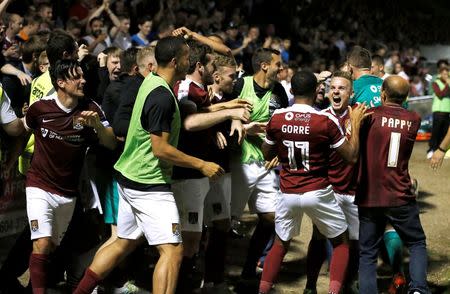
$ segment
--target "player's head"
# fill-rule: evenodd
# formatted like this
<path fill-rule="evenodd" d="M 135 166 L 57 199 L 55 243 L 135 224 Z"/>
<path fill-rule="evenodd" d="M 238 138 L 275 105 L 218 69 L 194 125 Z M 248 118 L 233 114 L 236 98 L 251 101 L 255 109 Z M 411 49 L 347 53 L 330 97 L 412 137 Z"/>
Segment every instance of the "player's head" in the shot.
<path fill-rule="evenodd" d="M 212 73 L 213 73 L 212 63 L 213 59 L 211 55 L 212 51 L 210 47 L 206 45 L 193 40 L 190 40 L 188 43 L 190 49 L 189 62 L 189 69 L 187 73 L 191 75 L 196 72 L 201 78 L 204 85 L 209 85 L 213 83 Z"/>
<path fill-rule="evenodd" d="M 360 77 L 358 75 L 360 71 L 370 71 L 371 67 L 371 57 L 370 52 L 366 49 L 360 46 L 354 46 L 348 55 L 347 60 L 347 62 L 350 68 L 353 75 L 353 79 L 356 79 Z"/>
<path fill-rule="evenodd" d="M 384 73 L 384 62 L 383 58 L 379 55 L 373 55 L 372 58 L 371 70 L 371 74 L 379 77 L 383 77 Z"/>
<path fill-rule="evenodd" d="M 46 49 L 48 60 L 49 58 L 50 67 L 54 65 L 58 60 L 63 59 L 72 59 L 76 60 L 78 57 L 77 52 L 78 54 L 78 46 L 74 39 L 66 32 L 62 30 L 57 29 L 52 32 L 47 43 L 47 49 Z"/>
<path fill-rule="evenodd" d="M 306 98 L 314 102 L 316 91 L 317 83 L 317 79 L 313 72 L 307 70 L 303 70 L 298 72 L 292 77 L 291 82 L 291 91 L 293 95 L 294 95 L 296 99 L 300 98 L 304 99 Z"/>
<path fill-rule="evenodd" d="M 332 107 L 336 111 L 334 112 L 340 113 L 346 110 L 349 104 L 349 100 L 353 93 L 352 83 L 352 78 L 350 72 L 340 71 L 336 71 L 333 75 L 330 82 L 330 90 L 328 94 L 328 98 Z"/>
<path fill-rule="evenodd" d="M 49 69 L 50 73 L 51 80 L 53 85 L 58 92 L 58 94 L 63 93 L 66 95 L 76 98 L 82 98 L 84 95 L 84 86 L 86 82 L 83 77 L 83 72 L 80 65 L 78 61 L 72 60 L 59 60 Z"/>
<path fill-rule="evenodd" d="M 106 60 L 106 65 L 108 72 L 110 81 L 118 79 L 119 76 L 121 72 L 121 68 L 120 57 L 122 51 L 120 48 L 114 47 L 108 47 L 102 52 L 107 55 Z"/>
<path fill-rule="evenodd" d="M 213 75 L 214 85 L 216 85 L 218 89 L 224 93 L 228 94 L 232 92 L 234 84 L 236 77 L 236 69 L 237 65 L 235 59 L 231 56 L 214 53 L 213 56 L 213 60 L 212 64 L 214 69 Z"/>
<path fill-rule="evenodd" d="M 277 77 L 282 68 L 282 65 L 280 51 L 274 49 L 266 48 L 260 48 L 255 51 L 252 57 L 252 67 L 255 75 L 260 73 L 264 73 L 267 81 L 271 83 L 278 81 Z"/>
<path fill-rule="evenodd" d="M 408 95 L 409 91 L 409 83 L 403 78 L 397 75 L 393 75 L 385 79 L 382 85 L 381 92 L 381 99 L 383 104 L 389 102 L 401 105 L 406 99 Z"/>
<path fill-rule="evenodd" d="M 176 79 L 183 79 L 185 76 L 189 68 L 189 57 L 190 51 L 188 46 L 183 38 L 179 37 L 170 36 L 159 40 L 155 48 L 155 55 L 156 61 L 158 65 L 158 69 L 165 69 L 169 68 L 175 70 Z"/>
<path fill-rule="evenodd" d="M 145 77 L 151 72 L 156 72 L 157 67 L 157 63 L 155 57 L 155 47 L 151 46 L 141 48 L 137 54 L 137 63 L 139 71 L 140 74 Z"/>
<path fill-rule="evenodd" d="M 137 53 L 141 50 L 135 47 L 132 47 L 120 53 L 120 70 L 125 73 L 132 75 L 136 74 L 138 72 L 137 59 Z"/>
<path fill-rule="evenodd" d="M 102 31 L 104 27 L 103 19 L 99 17 L 93 17 L 89 22 L 89 26 L 91 30 L 91 34 L 95 37 L 97 37 L 102 34 Z"/>
<path fill-rule="evenodd" d="M 26 64 L 34 63 L 32 65 L 37 67 L 38 63 L 38 58 L 41 52 L 46 50 L 46 39 L 41 37 L 37 35 L 33 35 L 24 43 L 23 44 L 21 49 L 22 51 L 22 61 Z"/>

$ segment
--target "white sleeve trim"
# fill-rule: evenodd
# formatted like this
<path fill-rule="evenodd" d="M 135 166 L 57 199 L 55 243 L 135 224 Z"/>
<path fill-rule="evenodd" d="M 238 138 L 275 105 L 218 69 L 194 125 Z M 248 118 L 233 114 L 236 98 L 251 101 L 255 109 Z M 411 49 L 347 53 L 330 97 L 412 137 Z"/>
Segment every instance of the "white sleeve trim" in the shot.
<path fill-rule="evenodd" d="M 335 149 L 340 147 L 343 143 L 344 145 L 344 143 L 346 139 L 346 137 L 342 137 L 341 140 L 340 139 L 337 143 L 330 145 L 330 149 L 331 148 Z"/>
<path fill-rule="evenodd" d="M 266 137 L 265 136 L 264 140 L 267 144 L 271 145 L 275 145 L 277 143 L 275 142 L 270 140 Z"/>

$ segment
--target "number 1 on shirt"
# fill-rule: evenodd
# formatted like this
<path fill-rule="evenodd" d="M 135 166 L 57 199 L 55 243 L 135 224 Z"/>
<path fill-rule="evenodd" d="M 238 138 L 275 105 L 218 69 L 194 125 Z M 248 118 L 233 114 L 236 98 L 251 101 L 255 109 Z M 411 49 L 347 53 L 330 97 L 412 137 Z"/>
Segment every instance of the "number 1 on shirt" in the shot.
<path fill-rule="evenodd" d="M 395 132 L 391 132 L 391 136 L 390 140 L 388 158 L 387 166 L 390 167 L 397 167 L 399 152 L 400 145 L 401 133 Z"/>

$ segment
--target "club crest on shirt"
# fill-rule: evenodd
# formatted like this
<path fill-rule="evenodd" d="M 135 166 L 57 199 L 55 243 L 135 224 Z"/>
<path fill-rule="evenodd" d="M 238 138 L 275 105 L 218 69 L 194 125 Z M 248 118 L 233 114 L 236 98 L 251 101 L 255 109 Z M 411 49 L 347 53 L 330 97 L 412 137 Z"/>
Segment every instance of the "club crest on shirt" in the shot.
<path fill-rule="evenodd" d="M 45 138 L 46 137 L 48 133 L 48 129 L 44 128 L 41 128 L 41 132 L 43 137 Z"/>
<path fill-rule="evenodd" d="M 214 214 L 219 215 L 222 211 L 222 207 L 221 203 L 213 203 L 212 207 L 213 209 Z"/>
<path fill-rule="evenodd" d="M 31 219 L 30 224 L 31 231 L 36 232 L 39 228 L 38 220 L 32 220 Z"/>
<path fill-rule="evenodd" d="M 177 223 L 172 223 L 172 231 L 173 235 L 179 237 L 181 233 L 180 232 L 180 225 Z"/>
<path fill-rule="evenodd" d="M 198 222 L 198 213 L 196 212 L 189 212 L 188 215 L 188 220 L 189 224 L 197 224 Z"/>
<path fill-rule="evenodd" d="M 83 128 L 83 124 L 79 121 L 75 121 L 74 119 L 73 125 L 73 129 L 78 130 L 82 130 Z"/>

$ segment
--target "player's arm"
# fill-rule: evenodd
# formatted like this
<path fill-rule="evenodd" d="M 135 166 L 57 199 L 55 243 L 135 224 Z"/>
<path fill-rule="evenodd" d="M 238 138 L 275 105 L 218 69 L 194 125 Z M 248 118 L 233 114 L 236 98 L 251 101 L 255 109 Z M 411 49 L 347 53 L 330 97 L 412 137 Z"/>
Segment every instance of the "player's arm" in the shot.
<path fill-rule="evenodd" d="M 235 120 L 247 121 L 250 117 L 249 111 L 244 108 L 235 108 L 233 109 L 227 109 L 214 112 L 208 112 L 204 113 L 202 112 L 189 114 L 184 120 L 183 124 L 184 128 L 188 131 L 197 131 L 207 129 L 213 126 L 222 122 L 230 119 Z"/>
<path fill-rule="evenodd" d="M 360 145 L 359 134 L 362 120 L 367 116 L 366 112 L 368 108 L 365 104 L 360 104 L 353 108 L 349 107 L 351 123 L 351 136 L 349 140 L 344 140 L 342 144 L 336 148 L 337 152 L 348 162 L 354 164 L 356 163 L 359 157 L 359 147 Z"/>
<path fill-rule="evenodd" d="M 207 37 L 197 33 L 190 30 L 185 27 L 181 27 L 176 29 L 172 32 L 172 35 L 177 36 L 184 36 L 184 37 L 189 39 L 190 38 L 197 41 L 210 47 L 215 51 L 222 54 L 227 55 L 231 55 L 231 49 L 227 46 L 223 44 L 213 40 Z"/>
<path fill-rule="evenodd" d="M 265 160 L 268 161 L 272 161 L 278 155 L 277 152 L 276 143 L 274 134 L 276 129 L 272 128 L 273 116 L 272 118 L 267 124 L 267 126 L 265 130 L 266 131 L 266 135 L 262 144 L 261 147 L 262 152 Z"/>
<path fill-rule="evenodd" d="M 237 99 L 230 100 L 230 101 L 213 104 L 205 108 L 205 110 L 209 112 L 213 112 L 227 109 L 244 108 L 248 111 L 251 112 L 253 107 L 251 102 L 250 102 L 246 100 L 235 98 Z"/>
<path fill-rule="evenodd" d="M 431 168 L 435 170 L 441 167 L 446 151 L 450 148 L 450 127 L 449 127 L 445 136 L 441 143 L 439 144 L 438 149 L 434 151 L 433 155 L 430 161 L 430 164 Z"/>
<path fill-rule="evenodd" d="M 80 115 L 80 121 L 83 125 L 91 127 L 95 130 L 99 139 L 99 143 L 104 146 L 112 150 L 116 149 L 117 142 L 116 137 L 111 127 L 105 127 L 101 121 L 98 112 L 94 111 L 83 111 Z"/>
<path fill-rule="evenodd" d="M 160 159 L 168 162 L 174 165 L 182 167 L 195 169 L 200 171 L 201 173 L 210 178 L 215 178 L 220 176 L 224 174 L 224 170 L 218 165 L 212 162 L 208 162 L 192 156 L 188 155 L 174 147 L 169 142 L 170 133 L 166 132 L 154 132 L 156 133 L 151 133 L 150 137 L 152 142 L 152 149 L 155 156 Z"/>

